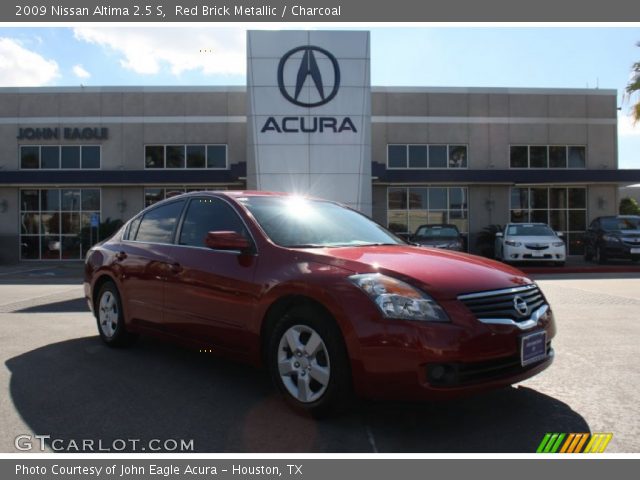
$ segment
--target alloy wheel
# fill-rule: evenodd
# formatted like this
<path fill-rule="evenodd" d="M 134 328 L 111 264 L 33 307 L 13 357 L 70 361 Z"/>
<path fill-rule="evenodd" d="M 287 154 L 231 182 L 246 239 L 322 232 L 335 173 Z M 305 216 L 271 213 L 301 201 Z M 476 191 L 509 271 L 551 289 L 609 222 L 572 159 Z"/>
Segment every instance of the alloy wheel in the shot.
<path fill-rule="evenodd" d="M 282 382 L 289 394 L 302 403 L 310 403 L 319 399 L 326 392 L 330 379 L 331 371 L 328 351 L 324 341 L 318 332 L 306 325 L 294 325 L 285 331 L 280 340 L 278 350 L 277 361 L 278 371 Z"/>
<path fill-rule="evenodd" d="M 118 303 L 115 295 L 109 290 L 105 291 L 100 299 L 98 315 L 100 328 L 103 334 L 108 338 L 112 338 L 117 330 L 119 316 L 118 307 Z"/>

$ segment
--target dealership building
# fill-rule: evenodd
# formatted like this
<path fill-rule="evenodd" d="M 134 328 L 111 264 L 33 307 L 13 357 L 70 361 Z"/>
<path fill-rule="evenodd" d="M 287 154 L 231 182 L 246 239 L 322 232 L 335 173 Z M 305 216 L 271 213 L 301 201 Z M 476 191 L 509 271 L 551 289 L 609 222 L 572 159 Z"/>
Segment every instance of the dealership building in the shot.
<path fill-rule="evenodd" d="M 510 222 L 544 222 L 564 233 L 570 255 L 582 254 L 582 234 L 593 217 L 617 213 L 620 185 L 640 183 L 640 170 L 619 170 L 617 156 L 617 91 L 597 89 L 456 88 L 370 86 L 370 33 L 363 31 L 249 31 L 247 38 L 247 86 L 221 87 L 57 87 L 0 89 L 0 264 L 24 260 L 78 260 L 98 238 L 106 220 L 129 219 L 141 209 L 180 191 L 247 189 L 296 192 L 336 200 L 363 212 L 397 232 L 411 232 L 424 223 L 453 223 L 469 237 L 469 250 L 474 251 L 477 235 L 490 225 Z"/>

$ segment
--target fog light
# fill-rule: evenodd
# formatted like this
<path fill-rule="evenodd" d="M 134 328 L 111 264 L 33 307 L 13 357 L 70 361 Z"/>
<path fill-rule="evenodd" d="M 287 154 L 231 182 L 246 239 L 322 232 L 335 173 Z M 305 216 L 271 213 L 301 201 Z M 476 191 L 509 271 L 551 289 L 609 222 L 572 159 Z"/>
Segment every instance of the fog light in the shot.
<path fill-rule="evenodd" d="M 445 369 L 443 366 L 439 365 L 434 365 L 430 370 L 430 375 L 433 380 L 437 380 L 441 379 L 444 375 L 445 373 Z"/>

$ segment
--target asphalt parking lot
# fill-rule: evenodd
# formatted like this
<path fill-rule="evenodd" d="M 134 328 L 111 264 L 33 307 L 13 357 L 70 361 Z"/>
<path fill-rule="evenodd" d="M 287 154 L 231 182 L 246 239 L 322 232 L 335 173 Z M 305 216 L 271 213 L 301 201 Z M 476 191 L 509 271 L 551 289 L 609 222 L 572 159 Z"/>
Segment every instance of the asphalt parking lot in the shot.
<path fill-rule="evenodd" d="M 53 268 L 21 266 L 0 268 L 0 423 L 0 452 L 16 452 L 14 438 L 23 434 L 49 435 L 63 441 L 91 439 L 110 445 L 113 439 L 191 439 L 198 452 L 533 452 L 546 432 L 613 432 L 607 452 L 640 452 L 640 362 L 637 357 L 640 343 L 640 273 L 602 273 L 538 276 L 538 281 L 554 309 L 558 326 L 555 363 L 550 369 L 518 386 L 454 402 L 427 404 L 361 402 L 351 414 L 319 421 L 296 414 L 280 401 L 265 372 L 145 338 L 130 349 L 114 350 L 103 346 L 96 333 L 95 324 L 84 303 L 77 264 Z"/>

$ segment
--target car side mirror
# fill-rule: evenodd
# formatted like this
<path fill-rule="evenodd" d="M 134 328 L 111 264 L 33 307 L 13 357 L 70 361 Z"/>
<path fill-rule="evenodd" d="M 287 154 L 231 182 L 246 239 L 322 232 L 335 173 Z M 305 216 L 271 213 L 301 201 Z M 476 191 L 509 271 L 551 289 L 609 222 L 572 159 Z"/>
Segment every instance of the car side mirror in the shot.
<path fill-rule="evenodd" d="M 495 234 L 496 238 L 501 238 L 503 237 L 503 233 L 502 232 L 498 232 Z"/>
<path fill-rule="evenodd" d="M 556 235 L 559 237 L 564 237 L 564 233 L 562 232 L 556 232 Z"/>
<path fill-rule="evenodd" d="M 238 232 L 230 231 L 209 231 L 205 238 L 205 245 L 209 248 L 219 250 L 229 250 L 231 251 L 236 250 L 242 253 L 247 252 L 251 246 L 250 240 Z"/>

